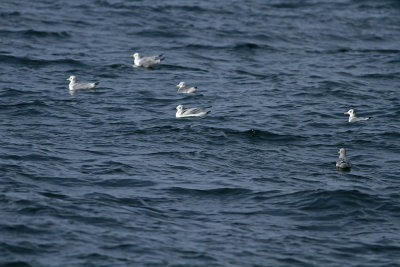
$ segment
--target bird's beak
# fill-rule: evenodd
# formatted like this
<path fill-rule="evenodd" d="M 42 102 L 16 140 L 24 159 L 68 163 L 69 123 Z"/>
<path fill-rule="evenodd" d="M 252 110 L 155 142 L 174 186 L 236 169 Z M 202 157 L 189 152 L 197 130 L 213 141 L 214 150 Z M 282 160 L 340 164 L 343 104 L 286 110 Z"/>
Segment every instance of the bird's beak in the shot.
<path fill-rule="evenodd" d="M 347 112 L 343 113 L 346 115 L 349 115 L 349 113 Z"/>
<path fill-rule="evenodd" d="M 133 54 L 129 56 L 133 58 L 135 56 Z"/>
<path fill-rule="evenodd" d="M 179 83 L 178 85 L 175 86 L 178 87 L 179 87 Z"/>
<path fill-rule="evenodd" d="M 70 78 L 65 79 L 68 80 L 70 80 Z"/>
<path fill-rule="evenodd" d="M 338 154 L 340 154 L 340 151 L 338 151 Z"/>

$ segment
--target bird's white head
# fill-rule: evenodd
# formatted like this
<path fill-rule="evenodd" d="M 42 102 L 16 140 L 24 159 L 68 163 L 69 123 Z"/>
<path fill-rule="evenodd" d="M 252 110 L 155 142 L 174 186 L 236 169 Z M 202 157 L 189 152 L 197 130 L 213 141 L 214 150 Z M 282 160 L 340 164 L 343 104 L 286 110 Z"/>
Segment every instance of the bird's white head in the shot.
<path fill-rule="evenodd" d="M 340 155 L 341 156 L 345 156 L 346 154 L 346 152 L 344 148 L 340 148 L 338 152 Z"/>
<path fill-rule="evenodd" d="M 186 87 L 186 83 L 182 81 L 183 82 L 181 82 L 176 86 L 181 88 L 183 87 Z"/>
<path fill-rule="evenodd" d="M 178 105 L 176 108 L 177 111 L 182 111 L 183 110 L 183 106 L 182 105 Z"/>
<path fill-rule="evenodd" d="M 131 57 L 136 59 L 137 58 L 139 57 L 139 53 L 135 53 L 131 55 Z"/>
<path fill-rule="evenodd" d="M 344 113 L 344 114 L 352 116 L 356 115 L 355 114 L 355 110 L 353 109 L 351 109 Z"/>
<path fill-rule="evenodd" d="M 72 75 L 70 77 L 65 80 L 68 80 L 72 82 L 76 82 L 76 76 Z"/>

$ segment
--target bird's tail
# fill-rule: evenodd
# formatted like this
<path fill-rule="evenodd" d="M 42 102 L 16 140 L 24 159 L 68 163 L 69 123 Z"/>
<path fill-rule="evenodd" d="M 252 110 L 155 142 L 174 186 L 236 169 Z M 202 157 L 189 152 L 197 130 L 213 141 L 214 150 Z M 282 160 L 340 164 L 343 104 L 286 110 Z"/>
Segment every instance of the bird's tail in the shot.
<path fill-rule="evenodd" d="M 161 54 L 155 57 L 160 61 L 158 62 L 160 62 L 164 60 L 165 58 L 163 54 Z"/>

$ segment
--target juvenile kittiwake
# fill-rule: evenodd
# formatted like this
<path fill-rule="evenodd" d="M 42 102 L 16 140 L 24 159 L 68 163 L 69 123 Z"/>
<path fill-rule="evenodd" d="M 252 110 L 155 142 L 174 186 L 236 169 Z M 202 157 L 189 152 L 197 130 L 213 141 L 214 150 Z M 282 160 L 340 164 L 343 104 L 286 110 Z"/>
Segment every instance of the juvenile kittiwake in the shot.
<path fill-rule="evenodd" d="M 197 88 L 198 87 L 188 87 L 186 83 L 185 82 L 181 82 L 176 86 L 179 87 L 177 92 L 180 93 L 192 93 L 196 92 Z"/>
<path fill-rule="evenodd" d="M 207 111 L 205 112 L 201 110 L 208 108 L 211 108 L 211 106 L 205 107 L 196 108 L 192 108 L 184 109 L 182 105 L 178 105 L 176 108 L 177 112 L 176 111 L 176 116 L 177 118 L 186 117 L 202 117 L 206 115 L 212 111 Z"/>
<path fill-rule="evenodd" d="M 162 54 L 157 56 L 145 57 L 140 57 L 139 53 L 136 53 L 130 56 L 134 58 L 134 62 L 133 66 L 136 67 L 143 67 L 147 68 L 151 67 L 156 64 L 160 63 L 160 62 L 165 59 L 162 56 Z"/>
<path fill-rule="evenodd" d="M 69 89 L 70 91 L 74 91 L 82 89 L 92 89 L 96 87 L 99 83 L 100 82 L 88 83 L 77 83 L 76 76 L 73 75 L 66 79 L 70 81 L 69 85 Z"/>
<path fill-rule="evenodd" d="M 350 109 L 349 111 L 344 113 L 344 114 L 349 115 L 348 123 L 349 122 L 355 122 L 369 120 L 373 117 L 364 118 L 366 117 L 356 117 L 356 114 L 354 109 Z"/>
<path fill-rule="evenodd" d="M 349 160 L 348 160 L 346 156 L 346 152 L 344 148 L 342 148 L 337 152 L 340 154 L 338 159 L 336 163 L 336 167 L 339 169 L 349 169 L 351 168 L 351 164 Z"/>

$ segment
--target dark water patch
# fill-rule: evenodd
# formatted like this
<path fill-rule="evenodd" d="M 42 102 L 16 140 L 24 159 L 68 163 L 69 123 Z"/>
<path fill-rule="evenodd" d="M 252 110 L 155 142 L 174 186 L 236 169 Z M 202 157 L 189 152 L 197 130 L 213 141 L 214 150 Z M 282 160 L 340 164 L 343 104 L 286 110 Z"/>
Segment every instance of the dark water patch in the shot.
<path fill-rule="evenodd" d="M 109 68 L 115 70 L 121 70 L 127 71 L 132 69 L 133 67 L 132 68 L 131 64 L 111 64 L 104 67 Z M 98 76 L 104 78 L 116 78 L 121 77 L 118 74 L 114 73 L 102 73 Z"/>
<path fill-rule="evenodd" d="M 26 206 L 18 209 L 18 213 L 28 216 L 38 215 L 43 216 L 47 216 L 54 215 L 59 213 L 59 211 L 53 207 L 50 207 L 50 206 L 37 203 L 30 203 Z"/>
<path fill-rule="evenodd" d="M 164 199 L 139 198 L 115 197 L 108 194 L 96 193 L 88 193 L 90 194 L 85 194 L 84 199 L 79 200 L 89 205 L 97 205 L 100 203 L 116 210 L 127 212 L 131 214 L 146 214 L 154 218 L 160 219 L 164 219 L 170 217 L 164 211 L 155 207 L 158 202 Z M 108 220 L 104 222 L 109 225 L 112 225 L 113 223 L 117 223 L 118 218 L 108 218 Z M 89 218 L 81 218 L 81 220 L 96 220 L 97 216 Z M 105 220 L 99 220 L 99 224 L 100 223 Z"/>
<path fill-rule="evenodd" d="M 358 9 L 363 10 L 365 10 L 370 11 L 371 9 L 375 10 L 376 9 L 391 9 L 393 8 L 398 9 L 400 6 L 400 4 L 396 1 L 386 0 L 377 2 L 375 1 L 360 1 L 352 0 L 353 4 L 356 4 Z"/>
<path fill-rule="evenodd" d="M 228 188 L 206 189 L 192 189 L 180 187 L 173 187 L 165 190 L 171 194 L 184 195 L 208 198 L 229 198 L 236 197 L 234 198 L 248 197 L 252 192 L 251 190 L 242 188 Z"/>
<path fill-rule="evenodd" d="M 126 179 L 120 178 L 122 179 L 107 179 L 99 181 L 95 183 L 92 184 L 95 185 L 103 187 L 107 187 L 116 188 L 121 187 L 125 188 L 130 187 L 134 188 L 135 187 L 143 187 L 154 186 L 158 183 L 156 183 L 152 181 L 135 179 Z"/>
<path fill-rule="evenodd" d="M 36 93 L 35 92 L 24 90 L 21 88 L 22 89 L 18 89 L 7 87 L 3 87 L 3 89 L 0 93 L 0 97 L 5 98 L 7 97 L 12 98 L 18 99 L 19 97 L 26 96 L 31 95 L 29 96 L 36 95 Z M 9 103 L 5 103 L 7 104 L 0 104 L 0 108 L 8 108 L 12 105 Z"/>
<path fill-rule="evenodd" d="M 31 162 L 29 161 L 36 162 L 54 161 L 56 162 L 62 161 L 62 159 L 58 157 L 46 155 L 47 154 L 41 154 L 29 153 L 31 154 L 23 155 L 10 155 L 9 154 L 8 159 L 17 160 L 15 161 Z"/>
<path fill-rule="evenodd" d="M 206 51 L 213 50 L 220 50 L 221 52 L 232 51 L 236 53 L 250 52 L 254 52 L 257 50 L 267 51 L 272 52 L 278 50 L 274 47 L 266 44 L 260 44 L 248 42 L 243 42 L 241 43 L 232 44 L 226 45 L 221 45 L 220 43 L 204 44 L 188 44 L 184 47 L 187 49 L 194 50 L 202 50 Z M 178 48 L 182 48 L 180 47 L 175 47 Z"/>
<path fill-rule="evenodd" d="M 32 227 L 28 225 L 20 224 L 10 224 L 6 226 L 1 226 L 0 229 L 7 232 L 9 234 L 29 234 L 33 235 L 38 234 L 45 234 L 50 232 L 50 230 L 46 230 L 46 229 L 36 227 Z"/>
<path fill-rule="evenodd" d="M 41 108 L 45 108 L 49 106 L 45 101 L 39 100 L 35 100 L 33 101 L 26 102 L 12 103 L 8 103 L 4 105 L 0 105 L 0 108 L 8 108 L 10 107 L 18 109 L 23 109 L 33 107 Z M 15 90 L 14 91 L 20 92 L 21 91 Z"/>
<path fill-rule="evenodd" d="M 136 35 L 140 35 L 142 37 L 161 38 L 183 38 L 187 36 L 182 32 L 173 32 L 165 30 L 144 30 L 135 33 Z"/>
<path fill-rule="evenodd" d="M 370 54 L 380 54 L 378 55 L 387 54 L 398 54 L 400 53 L 400 49 L 354 49 L 350 51 L 363 53 Z"/>
<path fill-rule="evenodd" d="M 192 51 L 195 50 L 209 50 L 210 48 L 217 49 L 222 49 L 225 47 L 223 46 L 218 46 L 218 44 L 211 45 L 209 44 L 205 45 L 207 44 L 202 45 L 204 44 L 192 43 L 188 43 L 190 44 L 185 44 L 184 48 Z M 183 48 L 180 46 L 175 46 L 172 48 L 176 49 Z"/>
<path fill-rule="evenodd" d="M 156 7 L 157 10 L 176 11 L 189 12 L 199 15 L 201 15 L 201 13 L 206 13 L 210 11 L 210 9 L 208 9 L 204 8 L 199 5 L 194 5 L 196 4 L 190 5 L 172 5 L 167 4 L 160 6 Z"/>
<path fill-rule="evenodd" d="M 106 111 L 119 113 L 120 112 L 126 112 L 132 110 L 131 108 L 125 107 L 103 107 L 105 108 L 101 108 Z"/>
<path fill-rule="evenodd" d="M 209 70 L 205 68 L 198 68 L 186 66 L 177 65 L 173 65 L 162 63 L 161 66 L 158 67 L 164 69 L 162 70 L 175 71 L 193 71 L 206 73 L 210 71 Z"/>
<path fill-rule="evenodd" d="M 169 133 L 178 132 L 182 130 L 181 128 L 168 125 L 164 125 L 166 126 L 158 126 L 146 128 L 138 129 L 134 132 L 137 134 L 141 134 L 145 135 L 151 133 L 151 132 L 156 133 L 163 133 L 167 132 Z"/>
<path fill-rule="evenodd" d="M 4 30 L 0 30 L 0 35 L 2 35 L 9 38 L 13 37 L 15 38 L 31 38 L 35 37 L 40 38 L 46 38 L 51 37 L 49 38 L 63 39 L 71 37 L 70 34 L 64 31 L 58 32 L 41 31 L 29 29 L 27 30 L 20 30 L 16 31 Z"/>
<path fill-rule="evenodd" d="M 95 1 L 96 5 L 97 5 L 101 7 L 111 8 L 118 9 L 127 9 L 138 8 L 138 7 L 135 3 L 131 4 L 130 2 L 126 3 L 119 2 L 115 2 L 104 0 L 97 0 Z"/>
<path fill-rule="evenodd" d="M 87 66 L 83 63 L 75 60 L 69 59 L 46 60 L 42 59 L 34 59 L 26 57 L 21 57 L 4 55 L 0 55 L 0 64 L 5 65 L 14 65 L 32 68 L 39 67 L 43 67 L 51 65 L 58 66 L 68 66 L 73 67 L 71 66 L 79 67 L 83 67 Z"/>
<path fill-rule="evenodd" d="M 400 74 L 400 73 L 396 72 L 394 73 L 374 73 L 359 75 L 358 77 L 360 78 L 376 80 L 399 80 Z"/>
<path fill-rule="evenodd" d="M 199 16 L 209 12 L 225 13 L 229 11 L 217 9 L 205 8 L 199 5 L 181 4 L 176 3 L 172 4 L 168 3 L 169 2 L 154 4 L 139 4 L 135 2 L 115 2 L 104 0 L 96 0 L 96 2 L 99 6 L 120 10 L 128 10 L 135 14 L 163 14 L 168 13 L 176 14 L 177 18 L 180 18 L 179 13 L 184 14 L 195 14 Z M 138 11 L 140 8 L 140 12 Z"/>
<path fill-rule="evenodd" d="M 298 1 L 293 2 L 287 1 L 286 2 L 273 4 L 269 4 L 271 8 L 286 9 L 293 9 L 304 8 L 308 8 L 315 5 L 315 3 L 313 3 L 302 1 Z"/>
<path fill-rule="evenodd" d="M 244 131 L 238 131 L 229 129 L 225 129 L 224 132 L 228 137 L 233 136 L 241 138 L 248 140 L 255 141 L 281 142 L 290 143 L 294 142 L 307 140 L 307 137 L 299 135 L 291 134 L 281 134 L 260 130 L 255 129 L 251 129 Z"/>
<path fill-rule="evenodd" d="M 279 80 L 280 75 L 274 74 L 264 74 L 253 72 L 248 71 L 244 70 L 235 70 L 236 74 L 240 75 L 244 75 L 248 77 L 248 76 L 256 78 L 262 80 L 267 80 L 265 79 L 271 80 L 275 80 L 275 81 Z"/>
<path fill-rule="evenodd" d="M 352 246 L 347 246 L 339 248 L 336 248 L 336 250 L 345 252 L 354 253 L 359 253 L 360 251 L 372 253 L 399 253 L 400 251 L 400 246 L 392 245 L 369 244 L 368 244 L 364 244 L 360 245 Z"/>
<path fill-rule="evenodd" d="M 381 137 L 385 139 L 388 138 L 400 138 L 400 132 L 390 131 L 385 131 L 385 132 L 378 134 L 381 136 L 383 136 Z"/>
<path fill-rule="evenodd" d="M 103 193 L 89 193 L 84 195 L 84 197 L 88 203 L 101 202 L 112 204 L 116 204 L 129 206 L 134 207 L 151 207 L 145 202 L 149 202 L 152 200 L 148 198 L 146 200 L 141 198 L 136 198 L 118 197 Z"/>
<path fill-rule="evenodd" d="M 81 188 L 81 187 L 89 185 L 90 183 L 88 180 L 83 177 L 82 178 L 68 177 L 58 177 L 42 175 L 38 176 L 39 175 L 34 175 L 30 173 L 26 173 L 28 174 L 23 174 L 24 177 L 32 179 L 32 180 L 45 182 L 49 184 L 52 184 L 60 186 Z"/>
<path fill-rule="evenodd" d="M 45 197 L 53 199 L 58 199 L 65 200 L 69 198 L 65 195 L 57 193 L 51 192 L 39 192 L 39 194 Z"/>
<path fill-rule="evenodd" d="M 14 253 L 25 255 L 35 255 L 38 251 L 36 250 L 39 250 L 38 246 L 35 245 L 30 242 L 24 242 L 20 244 L 1 244 L 1 248 L 2 246 L 4 250 Z"/>
<path fill-rule="evenodd" d="M 376 197 L 369 194 L 363 193 L 357 190 L 337 190 L 331 191 L 320 190 L 316 191 L 307 191 L 294 193 L 293 197 L 294 196 L 300 200 L 299 202 L 294 204 L 297 208 L 307 211 L 332 210 L 344 210 L 348 209 L 352 210 L 367 206 L 371 208 L 376 208 L 382 200 Z"/>
<path fill-rule="evenodd" d="M 21 15 L 21 13 L 17 11 L 13 11 L 15 12 L 1 12 L 0 14 L 0 18 L 11 18 L 20 17 Z"/>
<path fill-rule="evenodd" d="M 275 51 L 277 50 L 273 47 L 265 44 L 259 44 L 247 42 L 245 43 L 240 43 L 236 44 L 232 47 L 230 47 L 234 52 L 235 51 L 239 52 L 256 50 L 257 49 L 261 49 L 265 52 L 266 51 Z M 225 47 L 225 48 L 229 48 L 229 47 Z"/>
<path fill-rule="evenodd" d="M 107 214 L 100 214 L 96 212 L 96 216 L 95 216 L 91 214 L 83 214 L 79 215 L 75 212 L 69 211 L 71 212 L 66 212 L 54 214 L 51 215 L 63 219 L 67 219 L 76 223 L 82 223 L 85 225 L 89 225 L 92 227 L 113 227 L 113 226 L 121 224 L 121 222 L 118 218 L 114 218 Z M 80 205 L 86 204 L 84 202 Z M 71 211 L 73 207 L 71 205 Z M 112 205 L 108 205 L 111 206 L 112 208 Z"/>
<path fill-rule="evenodd" d="M 99 175 L 112 174 L 128 174 L 129 172 L 133 167 L 127 164 L 122 163 L 114 161 L 108 161 L 104 162 L 100 163 L 102 164 L 90 165 L 83 165 L 81 169 L 82 173 L 89 174 Z"/>
<path fill-rule="evenodd" d="M 33 266 L 26 262 L 22 261 L 13 261 L 11 260 L 7 262 L 1 261 L 5 263 L 2 263 L 0 262 L 2 265 L 0 266 L 7 267 L 29 267 Z"/>

